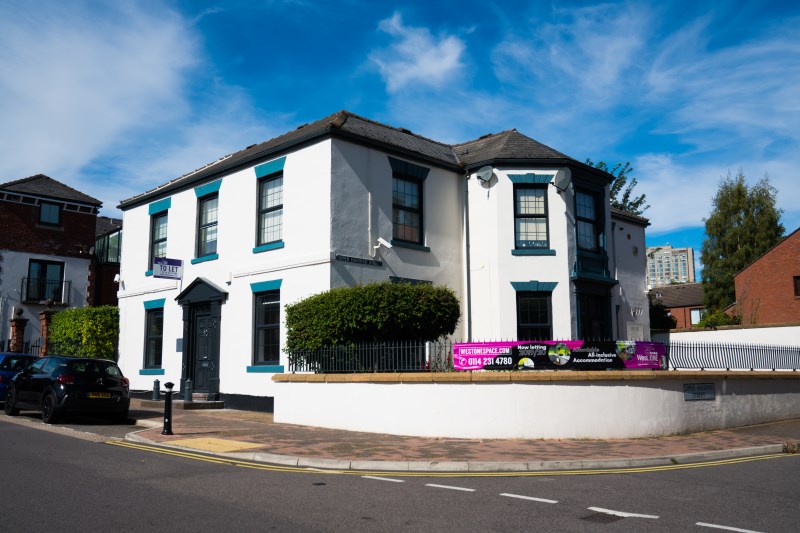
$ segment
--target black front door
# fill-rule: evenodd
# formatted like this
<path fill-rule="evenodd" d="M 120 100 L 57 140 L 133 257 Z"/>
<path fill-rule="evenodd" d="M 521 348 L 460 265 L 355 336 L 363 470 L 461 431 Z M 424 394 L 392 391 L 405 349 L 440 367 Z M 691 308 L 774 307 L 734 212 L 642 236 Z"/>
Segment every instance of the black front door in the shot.
<path fill-rule="evenodd" d="M 207 400 L 218 400 L 220 380 L 220 330 L 222 306 L 227 298 L 227 292 L 205 278 L 197 278 L 175 299 L 183 308 L 183 364 L 181 380 L 181 392 L 186 392 L 186 381 L 191 379 L 193 391 L 207 393 Z"/>
<path fill-rule="evenodd" d="M 194 353 L 193 389 L 198 392 L 208 392 L 210 380 L 215 372 L 218 359 L 215 355 L 215 351 L 217 332 L 216 321 L 211 315 L 209 306 L 199 306 L 195 314 L 193 324 L 194 336 L 192 345 Z"/>

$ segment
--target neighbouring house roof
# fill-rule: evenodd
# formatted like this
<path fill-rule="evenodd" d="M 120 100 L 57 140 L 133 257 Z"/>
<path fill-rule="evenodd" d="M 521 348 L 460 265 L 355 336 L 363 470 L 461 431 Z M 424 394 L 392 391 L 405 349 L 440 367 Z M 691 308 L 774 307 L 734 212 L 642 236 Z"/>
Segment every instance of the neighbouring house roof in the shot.
<path fill-rule="evenodd" d="M 122 227 L 122 220 L 103 216 L 97 216 L 96 221 L 96 225 L 95 236 L 98 237 L 114 232 Z"/>
<path fill-rule="evenodd" d="M 340 138 L 377 147 L 392 153 L 423 161 L 458 172 L 488 164 L 522 163 L 549 164 L 553 166 L 571 165 L 608 181 L 613 180 L 613 176 L 569 157 L 514 130 L 484 136 L 474 141 L 452 145 L 433 140 L 414 133 L 406 129 L 389 126 L 343 110 L 318 120 L 301 126 L 282 135 L 223 157 L 207 165 L 141 194 L 121 201 L 119 208 L 126 209 L 175 190 L 183 189 L 217 176 L 223 175 L 276 157 L 289 150 L 328 136 Z"/>
<path fill-rule="evenodd" d="M 689 307 L 697 307 L 703 305 L 703 291 L 701 283 L 688 283 L 681 284 L 661 286 L 650 290 L 650 294 L 662 302 L 664 306 L 668 308 Z"/>
<path fill-rule="evenodd" d="M 641 225 L 646 227 L 650 225 L 649 219 L 617 208 L 612 206 L 611 211 L 612 216 L 621 219 L 625 220 L 629 222 Z"/>
<path fill-rule="evenodd" d="M 5 183 L 0 185 L 0 190 L 7 192 L 30 195 L 57 200 L 64 200 L 91 205 L 97 207 L 102 205 L 101 201 L 74 189 L 54 179 L 42 174 L 38 174 L 33 176 Z"/>

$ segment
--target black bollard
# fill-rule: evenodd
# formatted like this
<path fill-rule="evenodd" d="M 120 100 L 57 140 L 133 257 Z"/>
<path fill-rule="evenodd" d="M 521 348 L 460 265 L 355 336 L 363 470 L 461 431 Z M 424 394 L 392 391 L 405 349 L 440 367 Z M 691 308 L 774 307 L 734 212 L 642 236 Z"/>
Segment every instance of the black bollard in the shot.
<path fill-rule="evenodd" d="M 151 397 L 152 402 L 153 401 L 159 401 L 160 399 L 160 382 L 157 378 L 155 381 L 154 379 L 153 389 Z"/>
<path fill-rule="evenodd" d="M 166 389 L 165 394 L 164 421 L 162 435 L 173 435 L 172 428 L 172 390 L 174 385 L 171 381 L 164 384 Z"/>
<path fill-rule="evenodd" d="M 184 403 L 192 403 L 193 401 L 192 394 L 193 396 L 192 383 L 191 379 L 186 379 L 184 385 Z"/>

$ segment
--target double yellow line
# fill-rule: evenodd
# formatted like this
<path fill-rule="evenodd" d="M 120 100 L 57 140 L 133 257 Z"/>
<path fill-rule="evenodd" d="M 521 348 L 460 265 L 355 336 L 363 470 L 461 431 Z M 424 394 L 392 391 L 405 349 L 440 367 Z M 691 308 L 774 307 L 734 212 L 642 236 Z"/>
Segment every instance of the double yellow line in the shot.
<path fill-rule="evenodd" d="M 460 472 L 396 471 L 323 469 L 307 467 L 280 466 L 208 455 L 162 447 L 117 440 L 107 442 L 105 444 L 216 464 L 278 472 L 323 474 L 372 475 L 402 477 L 439 477 L 443 478 L 468 477 L 535 477 L 540 476 L 549 477 L 575 475 L 623 474 L 655 472 L 710 467 L 789 457 L 800 457 L 800 456 L 782 453 L 735 458 L 687 464 L 677 464 L 642 467 L 577 470 L 543 471 Z"/>

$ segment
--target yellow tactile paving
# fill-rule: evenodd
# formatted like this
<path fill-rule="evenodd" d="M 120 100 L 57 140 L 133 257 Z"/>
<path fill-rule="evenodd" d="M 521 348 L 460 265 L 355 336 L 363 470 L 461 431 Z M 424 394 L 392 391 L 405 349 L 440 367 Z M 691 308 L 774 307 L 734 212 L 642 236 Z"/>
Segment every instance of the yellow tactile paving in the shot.
<path fill-rule="evenodd" d="M 191 439 L 182 439 L 170 441 L 170 444 L 188 448 L 213 452 L 232 452 L 263 447 L 263 444 L 254 443 L 215 438 L 193 438 Z"/>

